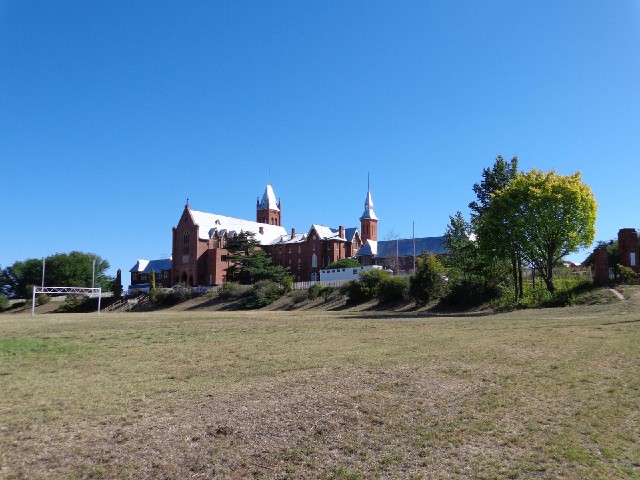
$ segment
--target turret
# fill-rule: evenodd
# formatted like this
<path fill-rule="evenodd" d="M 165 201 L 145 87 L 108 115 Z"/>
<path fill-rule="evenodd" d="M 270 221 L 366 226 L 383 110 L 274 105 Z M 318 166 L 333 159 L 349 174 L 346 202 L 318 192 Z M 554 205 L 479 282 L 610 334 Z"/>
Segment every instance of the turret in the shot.
<path fill-rule="evenodd" d="M 281 226 L 281 205 L 280 200 L 276 201 L 276 197 L 273 188 L 269 182 L 267 185 L 261 201 L 258 199 L 256 206 L 256 220 L 258 223 L 262 223 Z"/>
<path fill-rule="evenodd" d="M 377 227 L 378 219 L 373 208 L 374 206 L 369 186 L 364 206 L 364 211 L 360 218 L 362 240 L 364 244 L 368 240 L 377 240 Z"/>

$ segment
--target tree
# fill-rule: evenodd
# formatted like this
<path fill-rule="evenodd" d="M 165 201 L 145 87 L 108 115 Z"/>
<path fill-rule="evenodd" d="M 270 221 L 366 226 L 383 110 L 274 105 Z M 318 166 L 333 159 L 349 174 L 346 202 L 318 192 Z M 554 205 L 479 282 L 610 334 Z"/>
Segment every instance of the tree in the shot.
<path fill-rule="evenodd" d="M 155 272 L 152 268 L 150 279 L 149 292 L 149 297 L 150 301 L 155 302 L 156 302 L 158 295 L 158 290 L 156 286 L 156 277 Z"/>
<path fill-rule="evenodd" d="M 483 214 L 481 225 L 480 238 L 484 238 L 498 252 L 516 252 L 529 262 L 541 275 L 549 292 L 554 293 L 553 268 L 565 256 L 591 244 L 595 234 L 595 222 L 597 205 L 591 189 L 583 183 L 579 172 L 568 176 L 559 175 L 554 171 L 544 172 L 535 169 L 525 174 L 519 174 L 505 188 L 493 194 L 490 206 Z"/>
<path fill-rule="evenodd" d="M 45 258 L 45 286 L 64 286 L 91 287 L 93 278 L 93 263 L 95 259 L 95 286 L 108 290 L 111 284 L 111 278 L 104 273 L 109 267 L 109 263 L 98 255 L 76 251 L 68 253 L 59 253 Z M 30 291 L 30 287 L 34 285 L 41 285 L 42 279 L 42 259 L 28 259 L 23 261 L 18 261 L 3 270 L 1 284 L 2 293 L 11 297 L 26 298 Z"/>
<path fill-rule="evenodd" d="M 118 300 L 122 298 L 123 286 L 122 287 L 121 274 L 121 269 L 118 269 L 117 272 L 116 277 L 112 283 L 112 291 L 115 299 Z"/>
<path fill-rule="evenodd" d="M 286 290 L 290 290 L 292 286 L 292 280 L 290 275 L 288 269 L 279 265 L 274 265 L 265 251 L 259 248 L 259 244 L 255 239 L 255 234 L 248 232 L 241 232 L 228 242 L 227 249 L 230 253 L 223 256 L 223 260 L 231 263 L 227 269 L 227 281 L 235 281 L 246 285 L 255 283 L 262 280 L 270 280 L 278 283 Z"/>
<path fill-rule="evenodd" d="M 333 269 L 350 268 L 361 267 L 360 263 L 356 260 L 352 258 L 345 258 L 336 261 L 327 266 L 326 269 Z"/>
<path fill-rule="evenodd" d="M 416 271 L 410 278 L 409 294 L 415 301 L 419 305 L 425 305 L 436 299 L 441 297 L 445 290 L 446 286 L 444 278 L 445 267 L 434 254 L 428 255 L 423 255 L 418 259 Z"/>
<path fill-rule="evenodd" d="M 450 222 L 445 233 L 447 250 L 450 254 L 442 260 L 447 268 L 449 280 L 449 299 L 450 303 L 470 305 L 483 303 L 499 294 L 499 285 L 504 277 L 505 262 L 496 260 L 482 254 L 478 244 L 472 223 L 465 221 L 461 212 L 457 212 L 455 216 L 450 217 Z"/>
<path fill-rule="evenodd" d="M 492 200 L 495 193 L 505 188 L 518 175 L 518 160 L 516 155 L 509 161 L 505 161 L 502 156 L 498 155 L 492 167 L 483 169 L 481 182 L 473 185 L 477 200 L 470 203 L 469 207 L 472 212 L 471 224 L 476 231 L 481 228 L 484 213 L 488 211 L 491 206 Z M 485 241 L 485 248 L 481 248 L 479 252 L 490 253 L 486 259 L 487 263 L 493 264 L 501 258 L 506 259 L 510 262 L 515 294 L 516 298 L 523 297 L 522 258 L 517 249 L 502 249 L 500 258 L 494 256 L 496 250 L 490 242 L 487 246 Z M 479 236 L 480 247 L 485 239 Z"/>
<path fill-rule="evenodd" d="M 480 217 L 489 207 L 494 193 L 506 187 L 516 176 L 518 172 L 518 160 L 516 155 L 509 161 L 505 161 L 502 156 L 498 155 L 492 168 L 484 168 L 482 174 L 482 181 L 473 185 L 473 190 L 476 194 L 477 200 L 470 203 L 469 206 L 472 212 L 472 221 Z"/>

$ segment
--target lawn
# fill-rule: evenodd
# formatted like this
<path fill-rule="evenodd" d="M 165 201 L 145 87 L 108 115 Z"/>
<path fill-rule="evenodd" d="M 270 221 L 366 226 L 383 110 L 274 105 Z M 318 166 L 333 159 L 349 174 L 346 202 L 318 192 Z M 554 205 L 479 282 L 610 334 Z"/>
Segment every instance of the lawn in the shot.
<path fill-rule="evenodd" d="M 640 311 L 635 303 L 621 302 L 615 305 L 517 311 L 498 315 L 438 316 L 357 312 L 180 312 L 17 315 L 0 315 L 0 478 L 316 478 L 335 479 L 384 478 L 640 478 Z"/>

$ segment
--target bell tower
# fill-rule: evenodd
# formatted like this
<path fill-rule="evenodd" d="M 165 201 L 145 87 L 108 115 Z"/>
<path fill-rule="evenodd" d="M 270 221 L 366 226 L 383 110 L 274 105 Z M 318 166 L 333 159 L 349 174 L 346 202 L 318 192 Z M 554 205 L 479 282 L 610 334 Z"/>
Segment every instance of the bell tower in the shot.
<path fill-rule="evenodd" d="M 373 208 L 374 207 L 368 180 L 368 189 L 364 207 L 364 211 L 360 218 L 361 226 L 361 234 L 363 245 L 368 240 L 377 241 L 377 227 L 378 219 Z"/>
<path fill-rule="evenodd" d="M 281 226 L 281 205 L 280 200 L 276 201 L 276 197 L 273 189 L 270 183 L 268 183 L 261 200 L 257 198 L 256 207 L 256 221 L 259 223 Z"/>

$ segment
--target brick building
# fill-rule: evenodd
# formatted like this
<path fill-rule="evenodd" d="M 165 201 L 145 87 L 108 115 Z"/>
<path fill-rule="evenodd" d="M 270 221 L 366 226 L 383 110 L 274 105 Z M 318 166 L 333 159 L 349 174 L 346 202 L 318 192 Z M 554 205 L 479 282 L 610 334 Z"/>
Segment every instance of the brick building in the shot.
<path fill-rule="evenodd" d="M 274 263 L 289 268 L 295 281 L 319 280 L 321 269 L 340 259 L 353 257 L 367 240 L 376 241 L 378 220 L 373 210 L 373 203 L 370 190 L 367 191 L 364 212 L 360 219 L 360 228 L 339 226 L 335 228 L 314 224 L 305 233 L 296 233 L 295 228 L 288 232 L 282 226 L 282 213 L 281 202 L 277 200 L 272 186 L 268 184 L 262 197 L 256 203 L 256 221 L 247 220 L 194 210 L 187 203 L 180 218 L 172 233 L 172 254 L 171 285 L 182 282 L 191 285 L 220 285 L 226 281 L 226 268 L 230 265 L 222 259 L 229 252 L 226 248 L 228 240 L 243 231 L 253 233 L 260 245 L 270 256 Z M 360 230 L 366 233 L 361 237 Z"/>
<path fill-rule="evenodd" d="M 172 263 L 171 259 L 163 259 L 153 260 L 139 259 L 136 263 L 130 270 L 131 280 L 129 289 L 148 290 L 151 280 L 152 273 L 155 274 L 155 282 L 158 287 L 171 287 L 171 273 Z"/>
<path fill-rule="evenodd" d="M 619 230 L 618 235 L 618 254 L 617 263 L 630 268 L 637 273 L 640 273 L 640 243 L 637 231 L 633 228 L 624 228 Z M 609 264 L 613 261 L 609 257 L 606 246 L 601 245 L 592 252 L 582 265 L 592 265 L 594 282 L 598 284 L 603 285 L 614 279 L 614 272 L 613 267 Z"/>

